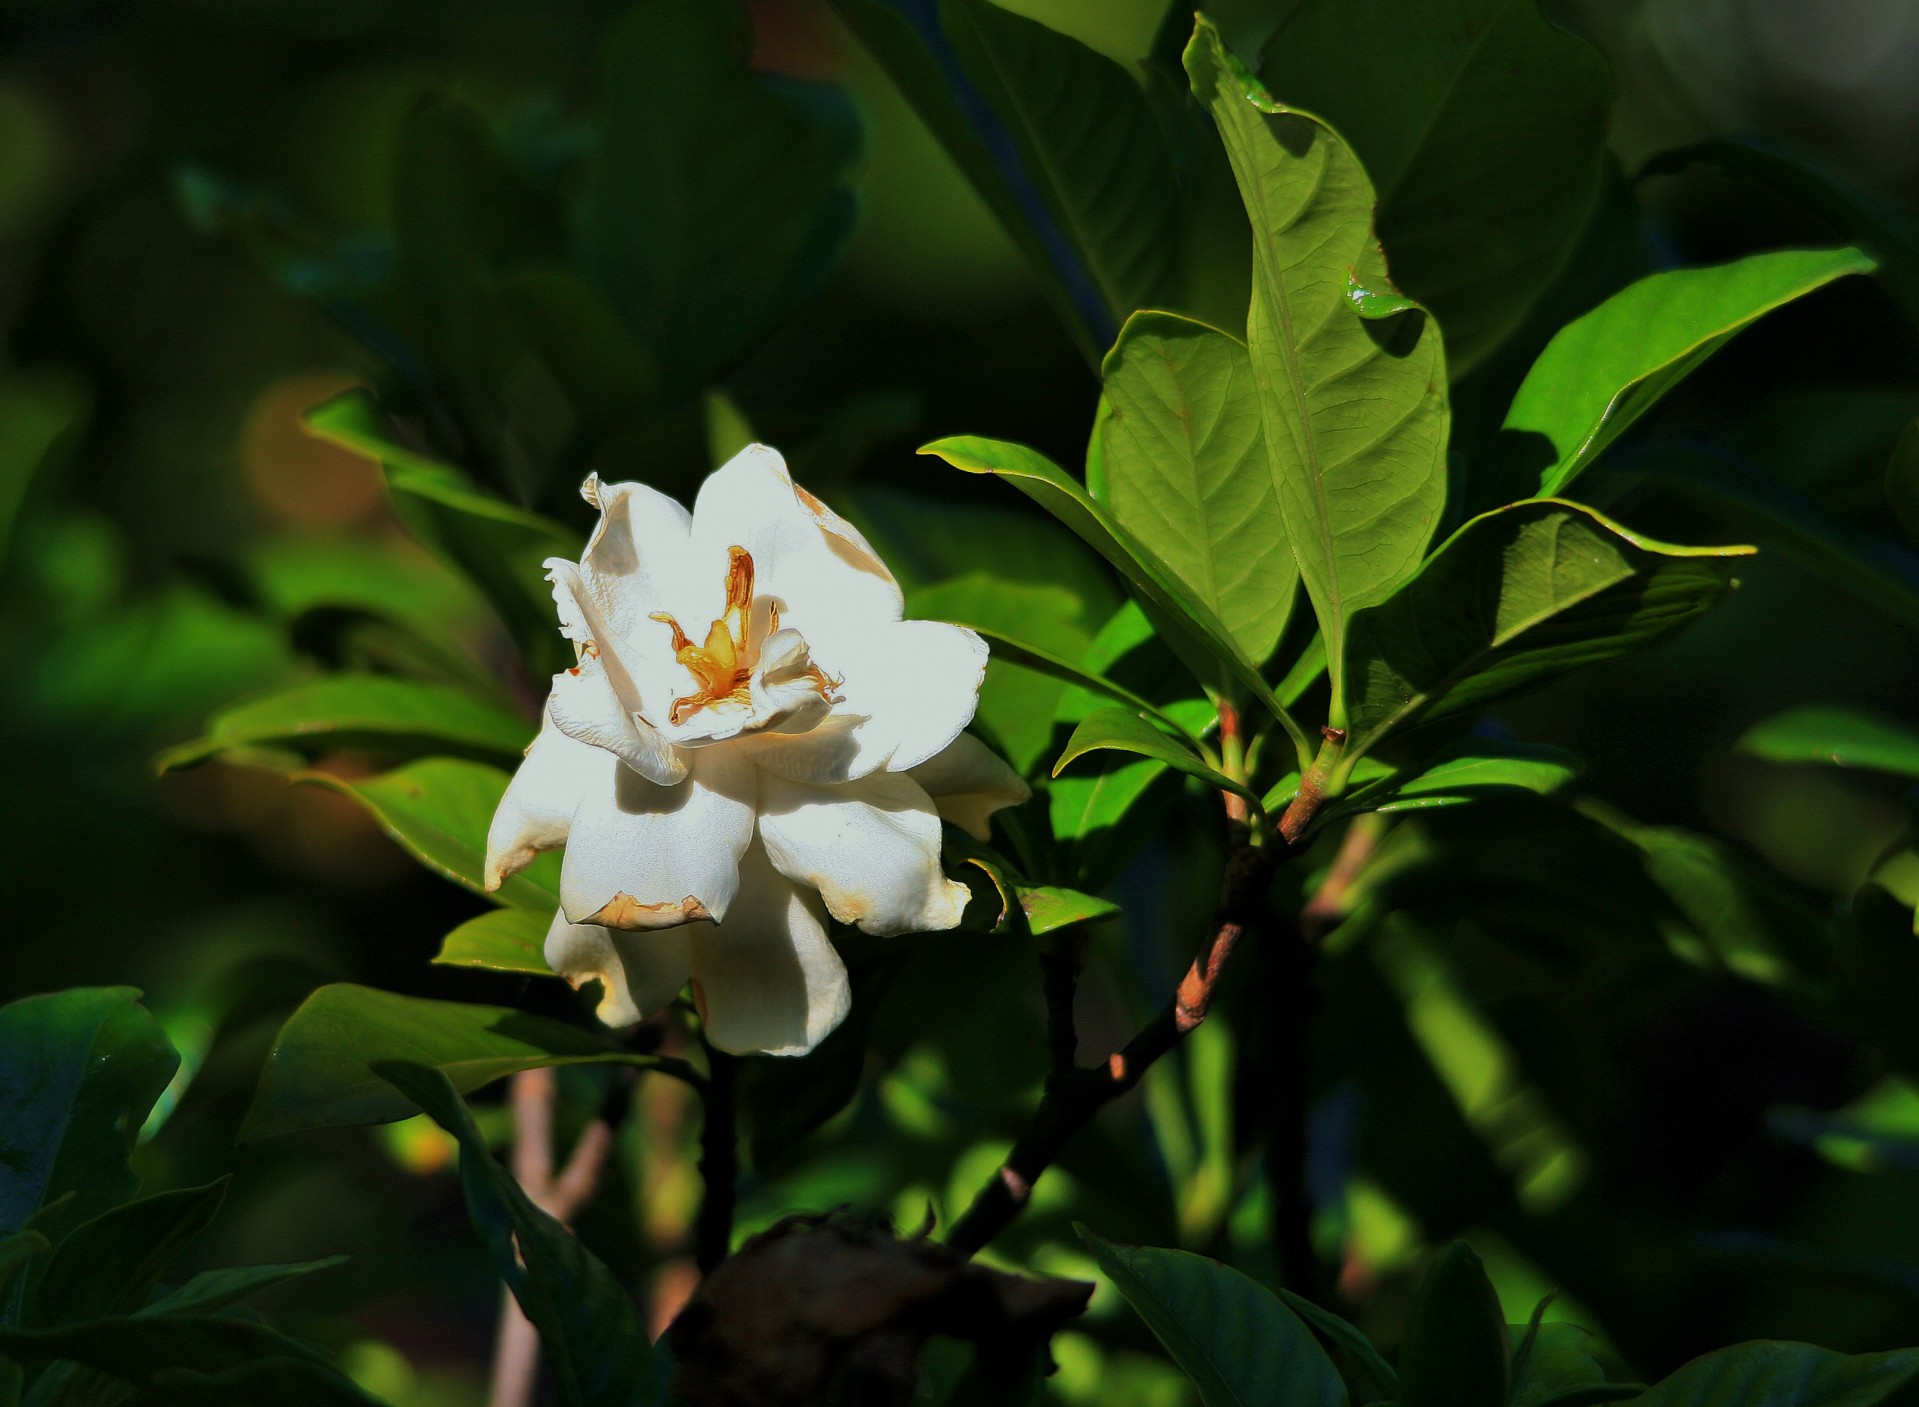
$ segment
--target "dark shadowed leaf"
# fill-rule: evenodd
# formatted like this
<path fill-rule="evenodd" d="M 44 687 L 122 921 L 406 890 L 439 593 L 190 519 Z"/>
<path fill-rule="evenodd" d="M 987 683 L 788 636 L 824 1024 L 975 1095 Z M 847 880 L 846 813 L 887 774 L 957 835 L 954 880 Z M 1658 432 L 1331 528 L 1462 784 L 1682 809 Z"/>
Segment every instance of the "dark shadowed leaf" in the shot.
<path fill-rule="evenodd" d="M 1184 56 L 1193 91 L 1218 124 L 1252 225 L 1254 273 L 1247 341 L 1259 393 L 1267 458 L 1283 521 L 1332 664 L 1331 726 L 1347 727 L 1344 643 L 1352 614 L 1385 599 L 1417 568 L 1438 522 L 1446 494 L 1447 388 L 1439 331 L 1427 314 L 1390 299 L 1369 317 L 1368 298 L 1393 292 L 1372 227 L 1374 192 L 1354 153 L 1319 119 L 1276 103 L 1225 47 L 1215 28 L 1202 17 Z"/>
<path fill-rule="evenodd" d="M 214 717 L 204 737 L 168 750 L 156 762 L 161 771 L 193 766 L 231 748 L 290 747 L 306 752 L 353 749 L 397 756 L 443 753 L 517 763 L 533 733 L 533 727 L 511 713 L 457 689 L 381 676 L 337 674 L 228 708 Z"/>
<path fill-rule="evenodd" d="M 1506 416 L 1502 433 L 1514 458 L 1543 495 L 1558 494 L 1663 395 L 1744 328 L 1768 312 L 1845 275 L 1871 272 L 1874 261 L 1854 248 L 1830 250 L 1791 250 L 1755 255 L 1721 266 L 1664 271 L 1636 282 L 1564 328 L 1551 341 L 1527 375 Z"/>
<path fill-rule="evenodd" d="M 1405 1407 L 1479 1407 L 1508 1400 L 1508 1348 L 1503 1310 L 1478 1257 L 1464 1241 L 1455 1241 L 1438 1255 L 1423 1278 L 1408 1321 L 1400 1353 L 1401 1401 Z"/>
<path fill-rule="evenodd" d="M 1307 0 L 1288 9 L 1265 48 L 1264 84 L 1275 96 L 1324 117 L 1354 147 L 1379 193 L 1378 229 L 1397 284 L 1430 309 L 1444 330 L 1448 365 L 1456 378 L 1478 363 L 1512 331 L 1565 264 L 1596 203 L 1605 156 L 1611 84 L 1599 50 L 1546 21 L 1536 0 Z"/>
<path fill-rule="evenodd" d="M 1101 1267 L 1194 1383 L 1205 1407 L 1250 1407 L 1254 1404 L 1284 1404 L 1288 1407 L 1344 1407 L 1348 1396 L 1336 1370 L 1308 1328 L 1274 1294 L 1241 1273 L 1215 1261 L 1181 1251 L 1128 1246 L 1106 1241 L 1075 1225 Z"/>
<path fill-rule="evenodd" d="M 346 1256 L 333 1256 L 312 1261 L 296 1263 L 222 1268 L 201 1272 L 137 1312 L 143 1315 L 164 1314 L 215 1313 L 276 1285 L 346 1263 Z"/>
<path fill-rule="evenodd" d="M 1326 1310 L 1311 1300 L 1281 1286 L 1277 1292 L 1285 1304 L 1304 1321 L 1334 1345 L 1350 1356 L 1363 1370 L 1374 1388 L 1387 1400 L 1396 1399 L 1399 1390 L 1397 1372 L 1359 1328 L 1343 1318 Z"/>
<path fill-rule="evenodd" d="M 591 1063 L 619 1063 L 661 1069 L 662 1060 L 625 1051 L 610 1041 L 566 1025 L 507 1008 L 414 998 L 351 984 L 334 984 L 317 989 L 289 1018 L 268 1054 L 256 1094 L 241 1133 L 249 1141 L 317 1128 L 393 1121 L 411 1114 L 411 1106 L 370 1068 L 379 1061 L 402 1060 L 443 1070 L 462 1093 L 524 1069 Z"/>
<path fill-rule="evenodd" d="M 1636 1402 L 1645 1407 L 1874 1407 L 1919 1373 L 1919 1349 L 1851 1356 L 1804 1344 L 1762 1341 L 1737 1345 L 1696 1359 L 1646 1391 Z"/>
<path fill-rule="evenodd" d="M 0 1233 L 19 1229 L 43 1207 L 70 1195 L 70 1200 L 34 1228 L 56 1242 L 70 1229 L 137 1194 L 139 1183 L 127 1160 L 144 1120 L 178 1068 L 179 1058 L 133 988 L 81 988 L 19 1000 L 0 1008 Z"/>
<path fill-rule="evenodd" d="M 580 256 L 660 365 L 664 395 L 685 400 L 727 369 L 826 279 L 852 223 L 855 208 L 850 175 L 862 141 L 857 117 L 844 94 L 833 88 L 748 69 L 751 33 L 739 9 L 702 0 L 644 0 L 627 8 L 606 42 L 599 118 L 579 228 Z"/>
<path fill-rule="evenodd" d="M 46 1325 L 132 1313 L 144 1306 L 169 1263 L 209 1225 L 224 1200 L 228 1178 L 203 1187 L 162 1193 L 125 1203 L 79 1226 L 64 1239 L 47 1266 L 34 1296 L 32 1323 Z"/>
<path fill-rule="evenodd" d="M 500 1275 L 537 1329 L 565 1407 L 640 1407 L 664 1401 L 661 1367 L 626 1292 L 603 1263 L 553 1218 L 538 1209 L 490 1151 L 458 1094 L 443 1072 L 402 1061 L 386 1061 L 379 1070 L 403 1098 L 418 1106 L 459 1142 L 461 1179 L 470 1219 Z"/>
<path fill-rule="evenodd" d="M 1718 601 L 1729 587 L 1733 566 L 1752 549 L 1674 547 L 1631 532 L 1582 506 L 1554 500 L 1532 500 L 1484 515 L 1461 527 L 1394 598 L 1355 617 L 1348 647 L 1348 671 L 1353 684 L 1351 760 L 1395 729 L 1473 710 L 1584 665 L 1621 656 L 1665 637 Z"/>
<path fill-rule="evenodd" d="M 1361 811 L 1398 812 L 1464 804 L 1489 795 L 1524 791 L 1545 796 L 1561 789 L 1580 774 L 1580 761 L 1571 753 L 1558 747 L 1473 738 L 1451 746 L 1419 770 L 1398 774 L 1353 792 L 1324 811 L 1329 818 Z"/>

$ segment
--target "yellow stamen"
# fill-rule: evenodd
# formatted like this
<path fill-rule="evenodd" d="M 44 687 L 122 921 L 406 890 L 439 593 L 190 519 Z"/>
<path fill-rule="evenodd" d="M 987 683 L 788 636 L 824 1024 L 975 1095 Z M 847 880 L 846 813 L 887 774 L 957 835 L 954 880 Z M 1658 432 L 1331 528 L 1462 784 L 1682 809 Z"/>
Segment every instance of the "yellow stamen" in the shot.
<path fill-rule="evenodd" d="M 695 645 L 675 618 L 666 612 L 653 613 L 650 618 L 671 628 L 676 661 L 692 674 L 700 687 L 697 693 L 676 699 L 668 712 L 671 723 L 676 726 L 697 709 L 729 700 L 745 701 L 749 694 L 752 665 L 749 636 L 754 596 L 754 563 L 749 553 L 740 546 L 730 547 L 724 610 L 721 617 L 711 623 L 704 645 Z M 839 683 L 830 680 L 815 666 L 806 671 L 829 703 L 840 702 L 831 692 Z M 769 601 L 770 633 L 778 628 L 778 609 Z"/>

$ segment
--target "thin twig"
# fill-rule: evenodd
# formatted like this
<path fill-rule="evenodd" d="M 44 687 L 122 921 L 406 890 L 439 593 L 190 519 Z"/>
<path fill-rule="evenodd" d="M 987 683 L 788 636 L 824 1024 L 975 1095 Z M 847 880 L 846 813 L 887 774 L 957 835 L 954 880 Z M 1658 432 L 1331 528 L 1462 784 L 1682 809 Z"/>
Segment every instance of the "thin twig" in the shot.
<path fill-rule="evenodd" d="M 511 1158 L 512 1173 L 535 1205 L 566 1226 L 591 1198 L 612 1146 L 613 1132 L 623 1100 L 612 1097 L 580 1137 L 557 1177 L 553 1172 L 552 1126 L 558 1090 L 552 1069 L 534 1069 L 515 1074 L 509 1091 L 515 1135 Z M 537 1389 L 540 1343 L 537 1331 L 525 1316 L 511 1292 L 504 1291 L 493 1365 L 489 1407 L 531 1407 Z M 616 1080 L 615 1089 L 624 1092 L 627 1084 Z"/>
<path fill-rule="evenodd" d="M 704 1095 L 699 1169 L 703 1185 L 703 1198 L 694 1224 L 695 1261 L 702 1274 L 711 1270 L 730 1253 L 738 1173 L 736 1097 L 738 1058 L 707 1046 L 709 1076 Z"/>
<path fill-rule="evenodd" d="M 1047 1086 L 1032 1124 L 953 1228 L 947 1243 L 970 1255 L 985 1246 L 1024 1209 L 1038 1177 L 1055 1161 L 1067 1141 L 1106 1105 L 1135 1086 L 1147 1069 L 1204 1020 L 1226 961 L 1243 932 L 1256 918 L 1280 852 L 1246 844 L 1238 830 L 1208 937 L 1169 1003 L 1103 1064 L 1091 1069 L 1072 1068 L 1055 1074 Z"/>

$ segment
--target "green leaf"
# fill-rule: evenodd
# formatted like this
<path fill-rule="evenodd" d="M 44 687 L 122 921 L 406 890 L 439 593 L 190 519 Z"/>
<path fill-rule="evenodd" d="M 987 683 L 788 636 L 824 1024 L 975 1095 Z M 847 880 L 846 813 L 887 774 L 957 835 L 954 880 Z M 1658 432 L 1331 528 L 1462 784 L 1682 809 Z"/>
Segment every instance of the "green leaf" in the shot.
<path fill-rule="evenodd" d="M 1919 1349 L 1851 1356 L 1805 1344 L 1763 1341 L 1736 1345 L 1694 1360 L 1635 1399 L 1639 1407 L 1800 1407 L 1874 1407 L 1919 1373 Z"/>
<path fill-rule="evenodd" d="M 1454 1241 L 1437 1257 L 1422 1280 L 1406 1329 L 1399 1358 L 1402 1407 L 1483 1407 L 1508 1401 L 1508 1350 L 1504 1317 L 1498 1298 L 1476 1254 L 1464 1241 Z"/>
<path fill-rule="evenodd" d="M 1148 717 L 1168 729 L 1197 741 L 1186 727 L 1169 714 L 1123 686 L 1041 647 L 979 625 L 972 625 L 973 629 L 987 639 L 993 658 L 1070 683 Z"/>
<path fill-rule="evenodd" d="M 1256 1282 L 1223 1264 L 1181 1251 L 1128 1246 L 1106 1241 L 1075 1223 L 1075 1229 L 1117 1287 L 1196 1386 L 1204 1407 L 1241 1407 L 1283 1403 L 1287 1407 L 1344 1407 L 1348 1396 L 1336 1370 L 1306 1326 L 1279 1299 Z"/>
<path fill-rule="evenodd" d="M 1445 502 L 1448 417 L 1444 356 L 1437 327 L 1422 310 L 1370 318 L 1353 294 L 1392 291 L 1372 226 L 1374 192 L 1354 153 L 1319 119 L 1276 103 L 1225 48 L 1216 29 L 1202 17 L 1184 56 L 1193 91 L 1218 124 L 1253 228 L 1254 276 L 1247 338 L 1258 387 L 1269 469 L 1302 581 L 1314 606 L 1331 665 L 1331 727 L 1346 728 L 1345 640 L 1350 617 L 1389 596 L 1420 564 Z"/>
<path fill-rule="evenodd" d="M 400 756 L 437 753 L 505 760 L 516 765 L 532 737 L 533 727 L 508 712 L 457 689 L 374 675 L 336 674 L 234 706 L 215 716 L 204 738 L 169 749 L 156 762 L 160 772 L 193 766 L 229 749 L 280 746 L 312 751 L 346 748 Z"/>
<path fill-rule="evenodd" d="M 1396 1399 L 1399 1391 L 1398 1373 L 1359 1328 L 1343 1318 L 1326 1310 L 1311 1300 L 1281 1286 L 1277 1291 L 1282 1301 L 1310 1326 L 1352 1358 L 1361 1368 L 1379 1394 L 1386 1399 Z"/>
<path fill-rule="evenodd" d="M 1605 62 L 1596 48 L 1547 22 L 1533 0 L 1307 0 L 1288 9 L 1264 51 L 1263 82 L 1272 93 L 1327 120 L 1353 148 L 1379 192 L 1378 229 L 1396 282 L 1434 314 L 1445 334 L 1447 359 L 1455 378 L 1464 375 L 1510 334 L 1566 263 L 1595 206 L 1604 168 L 1611 87 Z"/>
<path fill-rule="evenodd" d="M 141 1315 L 203 1313 L 214 1313 L 273 1286 L 345 1263 L 348 1257 L 339 1255 L 306 1262 L 242 1267 L 229 1267 L 204 1271 L 137 1312 Z"/>
<path fill-rule="evenodd" d="M 389 836 L 429 869 L 483 896 L 486 833 L 510 778 L 505 773 L 484 764 L 434 756 L 370 778 L 348 778 L 325 772 L 297 772 L 293 780 L 339 792 L 362 805 Z M 558 857 L 549 853 L 486 896 L 497 903 L 538 911 L 549 917 L 558 907 Z"/>
<path fill-rule="evenodd" d="M 403 1061 L 384 1061 L 378 1068 L 396 1091 L 424 1111 L 459 1142 L 462 1186 L 473 1226 L 492 1257 L 495 1270 L 536 1328 L 565 1407 L 637 1407 L 665 1400 L 659 1365 L 627 1293 L 603 1263 L 553 1218 L 538 1208 L 488 1149 L 456 1089 L 443 1072 Z"/>
<path fill-rule="evenodd" d="M 1346 765 L 1390 733 L 1413 724 L 1466 713 L 1582 666 L 1618 657 L 1665 638 L 1719 600 L 1729 588 L 1733 566 L 1750 547 L 1698 548 L 1667 545 L 1622 528 L 1581 505 L 1544 499 L 1525 501 L 1481 516 L 1464 525 L 1392 599 L 1355 617 L 1348 647 L 1347 674 L 1356 681 Z"/>
<path fill-rule="evenodd" d="M 306 416 L 309 429 L 320 438 L 371 457 L 381 464 L 396 511 L 410 532 L 446 564 L 470 580 L 490 602 L 526 656 L 530 674 L 551 674 L 572 665 L 571 651 L 559 633 L 543 562 L 550 557 L 577 558 L 583 546 L 578 536 L 554 522 L 487 494 L 455 469 L 395 443 L 385 429 L 371 397 L 354 390 L 321 405 Z"/>
<path fill-rule="evenodd" d="M 179 1314 L 157 1314 L 105 1319 L 47 1329 L 0 1329 L 0 1352 L 25 1364 L 42 1364 L 66 1359 L 152 1394 L 149 1399 L 185 1407 L 255 1407 L 266 1400 L 301 1404 L 305 1407 L 377 1407 L 377 1400 L 365 1394 L 315 1351 L 263 1325 L 234 1318 Z"/>
<path fill-rule="evenodd" d="M 1214 679 L 1222 670 L 1207 667 L 1214 661 L 1289 726 L 1288 731 L 1302 737 L 1255 667 L 1243 655 L 1211 611 L 1197 601 L 1161 565 L 1135 545 L 1122 527 L 1073 480 L 1048 459 L 1025 446 L 975 437 L 951 437 L 922 447 L 919 453 L 935 455 L 965 472 L 990 474 L 1007 479 L 1074 532 L 1106 559 L 1174 632 L 1169 639 L 1204 683 Z"/>
<path fill-rule="evenodd" d="M 34 1258 L 50 1251 L 53 1247 L 45 1236 L 30 1228 L 25 1228 L 0 1238 L 0 1305 L 5 1304 L 14 1277 L 21 1273 Z"/>
<path fill-rule="evenodd" d="M 1272 653 L 1290 615 L 1297 577 L 1263 443 L 1258 393 L 1247 347 L 1226 333 L 1183 317 L 1151 311 L 1133 314 L 1103 365 L 1104 393 L 1110 409 L 1097 430 L 1106 479 L 1104 501 L 1117 523 L 1154 552 L 1193 597 L 1213 613 L 1249 661 L 1262 664 Z"/>
<path fill-rule="evenodd" d="M 1133 753 L 1162 762 L 1218 788 L 1238 794 L 1258 806 L 1261 800 L 1249 789 L 1220 772 L 1184 742 L 1171 737 L 1138 716 L 1121 709 L 1104 709 L 1090 716 L 1075 729 L 1053 770 L 1055 777 L 1075 759 L 1091 751 L 1109 749 Z"/>
<path fill-rule="evenodd" d="M 801 301 L 816 291 L 832 268 L 855 215 L 851 173 L 862 143 L 857 115 L 839 90 L 749 69 L 750 31 L 737 7 L 700 0 L 643 0 L 627 9 L 605 40 L 600 112 L 579 223 L 579 255 L 661 367 L 665 397 L 684 401 L 728 369 Z"/>
<path fill-rule="evenodd" d="M 48 1264 L 34 1296 L 32 1323 L 47 1325 L 132 1313 L 144 1306 L 169 1263 L 210 1224 L 223 1203 L 229 1178 L 205 1186 L 157 1194 L 125 1203 L 77 1227 L 65 1238 Z"/>
<path fill-rule="evenodd" d="M 610 1040 L 511 1008 L 422 999 L 345 983 L 321 987 L 296 1009 L 276 1038 L 263 1067 L 260 1084 L 240 1134 L 247 1142 L 317 1128 L 389 1122 L 414 1112 L 371 1067 L 378 1062 L 397 1060 L 432 1066 L 445 1072 L 462 1093 L 522 1070 L 579 1064 L 614 1063 L 659 1070 L 676 1067 L 677 1062 L 627 1052 Z"/>
<path fill-rule="evenodd" d="M 1594 1355 L 1597 1337 L 1578 1325 L 1562 1322 L 1538 1323 L 1523 1357 L 1514 1353 L 1511 1407 L 1540 1407 L 1562 1400 L 1567 1394 L 1593 1390 L 1605 1384 L 1606 1371 Z M 1643 1390 L 1643 1385 L 1615 1384 L 1612 1389 L 1620 1396 L 1631 1396 Z"/>
<path fill-rule="evenodd" d="M 1013 925 L 1033 937 L 1040 937 L 1065 927 L 1118 915 L 1121 907 L 1108 900 L 1065 887 L 1032 883 L 1016 873 L 1000 856 L 989 853 L 969 853 L 967 859 L 986 873 L 1000 896 L 1001 912 L 996 928 Z M 969 850 L 983 852 L 985 848 L 973 844 Z"/>
<path fill-rule="evenodd" d="M 1392 775 L 1327 807 L 1324 816 L 1333 817 L 1360 812 L 1398 812 L 1464 804 L 1491 795 L 1516 792 L 1551 795 L 1580 775 L 1581 765 L 1573 754 L 1558 747 L 1472 738 L 1448 748 L 1419 772 Z"/>
<path fill-rule="evenodd" d="M 1110 59 L 1032 19 L 1012 13 L 989 0 L 939 0 L 943 28 L 966 71 L 1011 133 L 1025 171 L 1096 288 L 1113 326 L 1154 301 L 1171 274 L 1178 242 L 1179 192 L 1166 142 L 1137 80 Z"/>
<path fill-rule="evenodd" d="M 1874 261 L 1854 248 L 1830 250 L 1792 250 L 1754 255 L 1725 265 L 1658 273 L 1632 284 L 1589 313 L 1561 329 L 1529 371 L 1506 416 L 1502 432 L 1518 470 L 1545 495 L 1558 494 L 1664 394 L 1744 328 L 1768 312 L 1845 275 L 1870 272 Z"/>
<path fill-rule="evenodd" d="M 555 975 L 544 958 L 544 943 L 552 918 L 532 909 L 506 908 L 490 911 L 465 922 L 448 934 L 433 961 L 438 964 L 551 977 Z"/>
<path fill-rule="evenodd" d="M 0 1233 L 20 1229 L 42 1208 L 70 1195 L 69 1202 L 34 1227 L 57 1242 L 73 1227 L 135 1196 L 140 1185 L 127 1160 L 143 1123 L 179 1065 L 179 1058 L 133 988 L 80 988 L 19 1000 L 0 1008 Z"/>
<path fill-rule="evenodd" d="M 1819 764 L 1876 771 L 1919 780 L 1919 732 L 1858 711 L 1834 706 L 1811 705 L 1786 711 L 1749 728 L 1735 744 L 1736 749 L 1773 762 Z"/>

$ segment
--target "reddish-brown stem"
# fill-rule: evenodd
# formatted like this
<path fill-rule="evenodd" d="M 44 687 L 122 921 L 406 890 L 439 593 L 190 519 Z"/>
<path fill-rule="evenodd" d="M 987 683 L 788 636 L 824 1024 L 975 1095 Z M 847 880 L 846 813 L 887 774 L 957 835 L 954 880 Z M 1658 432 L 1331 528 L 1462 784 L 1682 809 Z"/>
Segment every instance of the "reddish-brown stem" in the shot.
<path fill-rule="evenodd" d="M 1056 1160 L 1067 1141 L 1106 1105 L 1135 1086 L 1148 1068 L 1204 1020 L 1226 962 L 1244 930 L 1255 921 L 1278 855 L 1271 849 L 1248 846 L 1235 828 L 1236 839 L 1209 932 L 1171 1001 L 1121 1048 L 1096 1067 L 1058 1069 L 1049 1081 L 1033 1122 L 951 1231 L 947 1243 L 971 1255 L 986 1245 L 1023 1210 L 1040 1175 Z"/>

